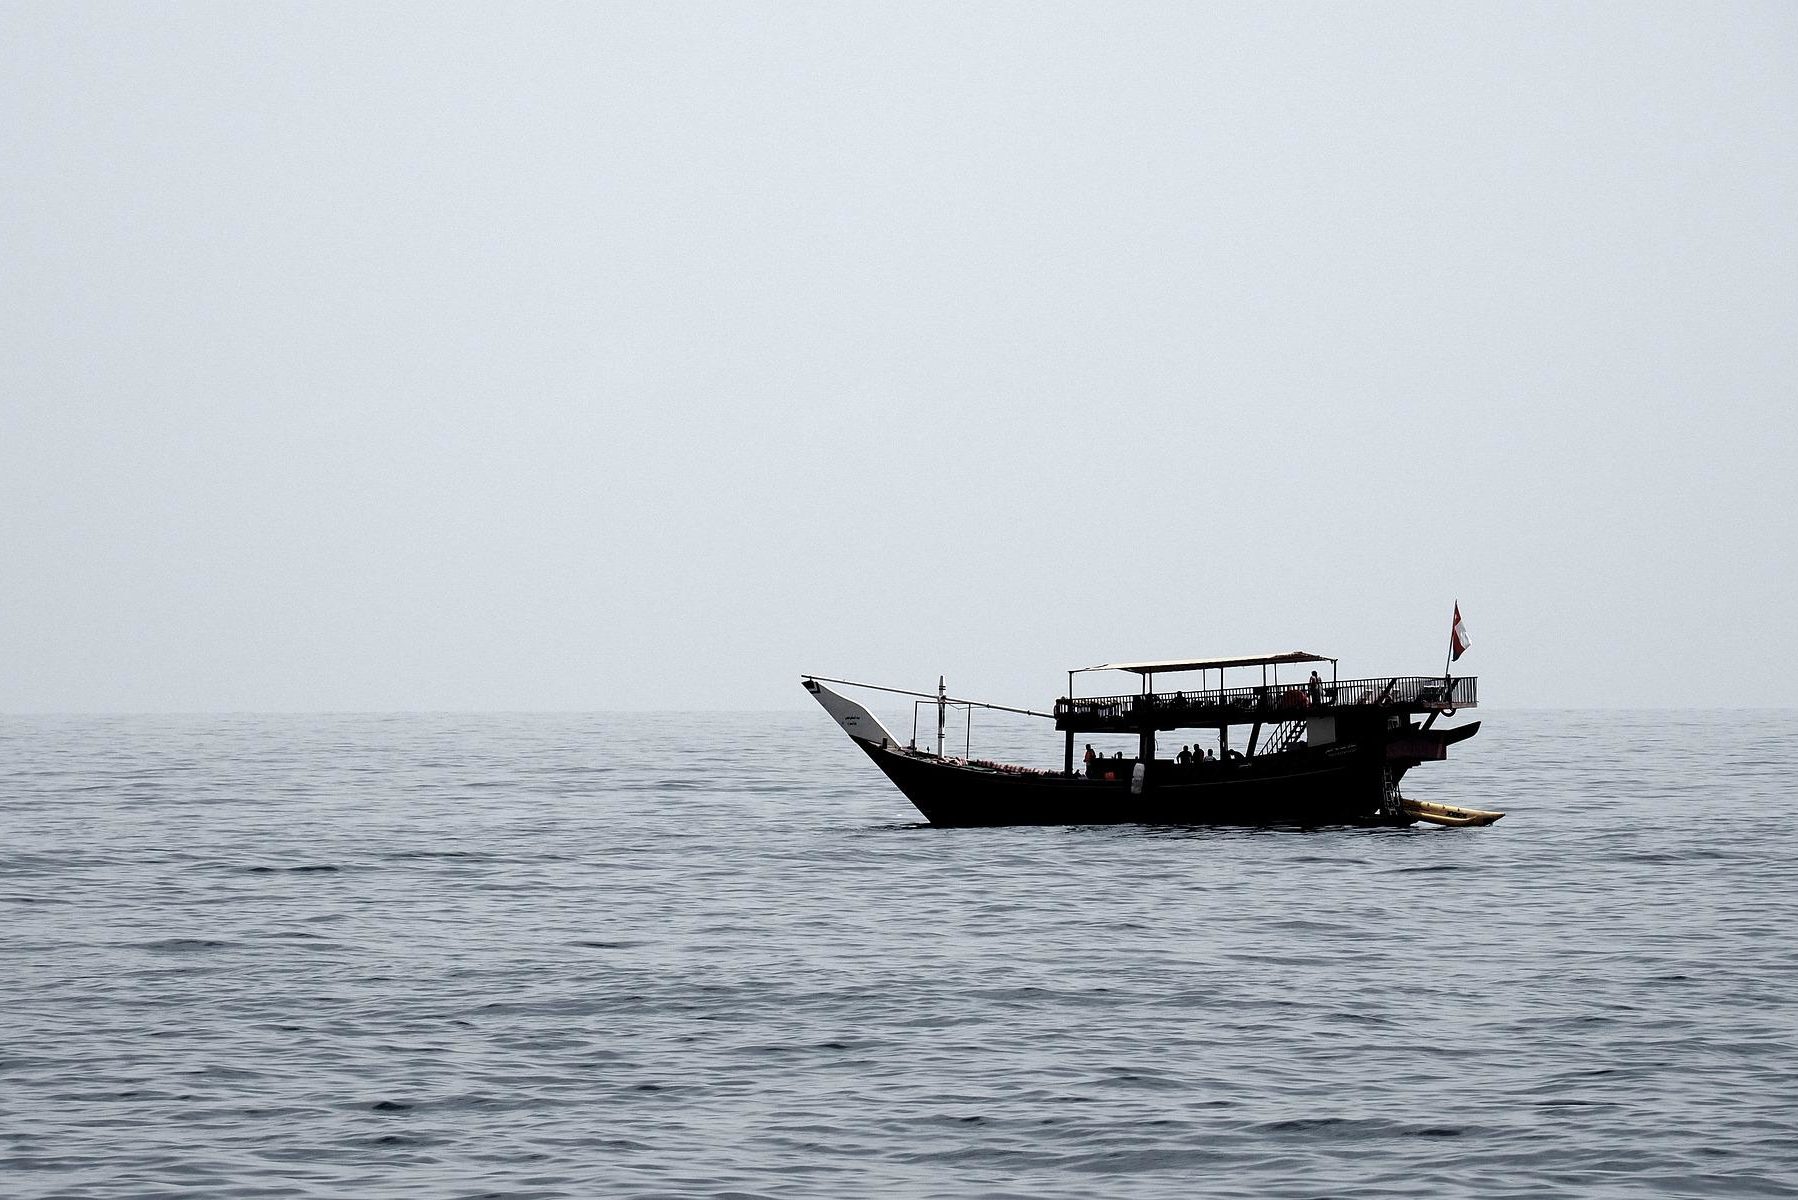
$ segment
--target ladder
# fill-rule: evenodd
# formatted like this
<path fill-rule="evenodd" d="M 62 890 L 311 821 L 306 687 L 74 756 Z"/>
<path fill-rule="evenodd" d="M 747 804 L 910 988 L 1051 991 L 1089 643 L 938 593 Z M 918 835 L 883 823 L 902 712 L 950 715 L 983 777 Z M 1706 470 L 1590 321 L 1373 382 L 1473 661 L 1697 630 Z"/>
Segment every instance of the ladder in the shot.
<path fill-rule="evenodd" d="M 1289 749 L 1306 734 L 1308 726 L 1304 718 L 1283 721 L 1257 749 L 1256 756 L 1277 754 Z"/>

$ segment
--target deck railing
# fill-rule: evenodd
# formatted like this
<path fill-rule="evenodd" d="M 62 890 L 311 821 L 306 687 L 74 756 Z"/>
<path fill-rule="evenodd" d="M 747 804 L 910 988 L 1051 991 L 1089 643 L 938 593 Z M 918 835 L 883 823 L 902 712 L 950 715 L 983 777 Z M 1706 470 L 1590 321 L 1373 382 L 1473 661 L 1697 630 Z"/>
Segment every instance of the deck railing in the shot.
<path fill-rule="evenodd" d="M 1071 719 L 1080 723 L 1096 722 L 1133 728 L 1142 714 L 1140 705 L 1149 703 L 1158 721 L 1187 717 L 1294 720 L 1313 710 L 1360 705 L 1394 705 L 1457 708 L 1477 705 L 1477 679 L 1473 677 L 1381 677 L 1325 683 L 1315 688 L 1307 684 L 1255 686 L 1057 700 L 1054 714 L 1059 725 Z"/>

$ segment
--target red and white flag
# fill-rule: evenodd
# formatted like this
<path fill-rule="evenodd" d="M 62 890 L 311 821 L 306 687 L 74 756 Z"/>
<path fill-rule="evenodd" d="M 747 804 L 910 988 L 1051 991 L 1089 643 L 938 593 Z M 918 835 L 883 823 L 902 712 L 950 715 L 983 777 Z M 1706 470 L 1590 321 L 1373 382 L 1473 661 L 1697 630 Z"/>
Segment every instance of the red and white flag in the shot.
<path fill-rule="evenodd" d="M 1458 660 L 1469 647 L 1471 643 L 1460 613 L 1457 600 L 1454 609 L 1453 621 L 1451 628 L 1450 651 L 1450 662 Z"/>

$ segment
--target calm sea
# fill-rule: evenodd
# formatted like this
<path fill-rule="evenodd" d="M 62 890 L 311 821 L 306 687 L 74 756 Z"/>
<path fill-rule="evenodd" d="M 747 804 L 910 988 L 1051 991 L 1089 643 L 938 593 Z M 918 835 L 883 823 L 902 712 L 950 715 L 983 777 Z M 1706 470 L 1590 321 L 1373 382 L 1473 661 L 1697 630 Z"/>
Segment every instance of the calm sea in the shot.
<path fill-rule="evenodd" d="M 19 1196 L 973 1197 L 1798 1195 L 1798 752 L 1791 713 L 1486 713 L 1483 733 L 1411 775 L 1409 795 L 1509 810 L 1491 829 L 1228 831 L 1154 827 L 932 831 L 819 711 L 786 714 L 0 718 L 0 1195 Z M 977 726 L 975 751 L 1060 758 L 1052 736 Z"/>

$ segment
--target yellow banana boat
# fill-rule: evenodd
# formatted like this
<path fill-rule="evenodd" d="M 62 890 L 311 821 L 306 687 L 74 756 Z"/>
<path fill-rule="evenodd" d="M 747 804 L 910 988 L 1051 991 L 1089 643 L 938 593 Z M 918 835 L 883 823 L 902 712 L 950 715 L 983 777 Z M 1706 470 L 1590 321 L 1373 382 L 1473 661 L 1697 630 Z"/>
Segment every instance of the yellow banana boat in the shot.
<path fill-rule="evenodd" d="M 1492 824 L 1507 814 L 1502 812 L 1482 810 L 1406 799 L 1401 801 L 1401 811 L 1417 820 L 1443 826 L 1480 826 Z"/>

